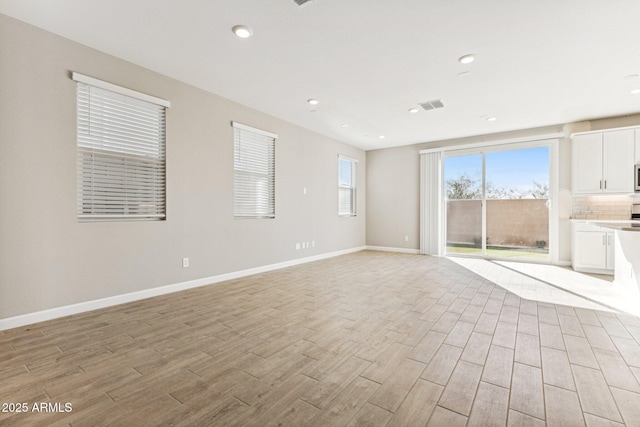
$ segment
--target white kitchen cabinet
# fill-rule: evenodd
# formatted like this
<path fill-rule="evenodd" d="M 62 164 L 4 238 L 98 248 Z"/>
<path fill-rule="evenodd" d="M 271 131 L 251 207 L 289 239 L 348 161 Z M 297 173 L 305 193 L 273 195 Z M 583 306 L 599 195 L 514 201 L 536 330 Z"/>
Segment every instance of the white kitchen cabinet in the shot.
<path fill-rule="evenodd" d="M 640 164 L 640 129 L 635 129 L 635 164 Z"/>
<path fill-rule="evenodd" d="M 572 232 L 572 267 L 577 271 L 606 274 L 613 274 L 615 259 L 614 255 L 615 241 L 615 233 L 608 229 L 596 226 L 592 224 L 579 222 L 574 224 Z"/>
<path fill-rule="evenodd" d="M 572 189 L 574 194 L 634 193 L 635 138 L 636 131 L 632 129 L 622 129 L 624 130 L 596 132 L 575 135 L 572 144 Z"/>
<path fill-rule="evenodd" d="M 602 133 L 592 133 L 586 134 L 576 135 L 573 140 L 572 149 L 572 157 L 573 161 L 572 170 L 572 183 L 573 193 L 578 194 L 589 194 L 602 192 L 602 177 L 603 173 L 602 150 Z"/>

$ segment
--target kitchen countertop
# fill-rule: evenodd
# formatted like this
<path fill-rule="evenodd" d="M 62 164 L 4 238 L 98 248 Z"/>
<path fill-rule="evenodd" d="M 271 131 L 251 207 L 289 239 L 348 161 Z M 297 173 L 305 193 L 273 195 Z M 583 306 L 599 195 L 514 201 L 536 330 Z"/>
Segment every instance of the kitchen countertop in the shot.
<path fill-rule="evenodd" d="M 619 220 L 599 219 L 594 219 L 574 218 L 570 218 L 570 221 L 575 222 L 596 223 L 609 223 L 613 224 L 620 223 L 636 223 L 640 224 L 640 220 L 636 220 L 626 219 Z"/>
<path fill-rule="evenodd" d="M 640 232 L 640 221 L 592 221 L 595 225 L 612 229 L 616 230 L 629 231 Z"/>

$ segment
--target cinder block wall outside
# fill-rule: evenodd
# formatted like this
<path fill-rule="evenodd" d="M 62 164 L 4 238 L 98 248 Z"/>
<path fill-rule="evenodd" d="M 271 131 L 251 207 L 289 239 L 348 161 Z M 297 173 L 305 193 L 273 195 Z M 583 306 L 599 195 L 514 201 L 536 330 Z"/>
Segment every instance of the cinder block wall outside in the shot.
<path fill-rule="evenodd" d="M 487 244 L 499 246 L 528 247 L 536 247 L 543 242 L 545 247 L 548 245 L 549 211 L 546 204 L 548 199 L 516 199 L 512 200 L 487 200 Z M 455 243 L 478 244 L 481 234 L 481 200 L 449 200 L 447 204 L 447 243 Z"/>

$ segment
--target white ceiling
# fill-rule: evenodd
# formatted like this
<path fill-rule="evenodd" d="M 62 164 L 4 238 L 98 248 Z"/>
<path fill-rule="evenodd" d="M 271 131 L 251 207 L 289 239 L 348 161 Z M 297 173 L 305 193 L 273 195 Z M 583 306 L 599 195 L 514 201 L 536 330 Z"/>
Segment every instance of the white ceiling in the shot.
<path fill-rule="evenodd" d="M 640 0 L 316 0 L 299 7 L 293 0 L 0 0 L 0 12 L 76 41 L 336 139 L 366 149 L 386 147 L 564 123 L 640 112 L 640 95 L 629 95 L 630 90 L 640 87 L 640 78 L 624 78 L 640 72 Z M 407 113 L 417 103 L 442 98 L 445 109 Z M 251 39 L 238 39 L 230 30 L 236 24 L 248 25 L 255 31 Z M 477 56 L 475 63 L 462 65 L 456 59 L 469 52 Z M 313 108 L 305 100 L 316 97 L 321 103 Z M 491 123 L 485 119 L 490 116 L 498 118 Z"/>

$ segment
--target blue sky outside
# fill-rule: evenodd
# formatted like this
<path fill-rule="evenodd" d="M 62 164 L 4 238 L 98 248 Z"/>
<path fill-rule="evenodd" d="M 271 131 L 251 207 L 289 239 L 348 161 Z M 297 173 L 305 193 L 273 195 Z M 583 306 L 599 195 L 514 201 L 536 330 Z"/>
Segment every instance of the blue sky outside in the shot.
<path fill-rule="evenodd" d="M 514 188 L 521 191 L 525 191 L 532 188 L 534 181 L 543 184 L 549 185 L 549 146 L 492 152 L 486 153 L 486 166 L 487 182 L 491 182 L 495 187 Z M 480 182 L 482 167 L 482 158 L 481 154 L 454 157 L 446 157 L 444 163 L 444 176 L 445 182 L 449 179 L 455 179 L 462 175 L 466 175 Z"/>

